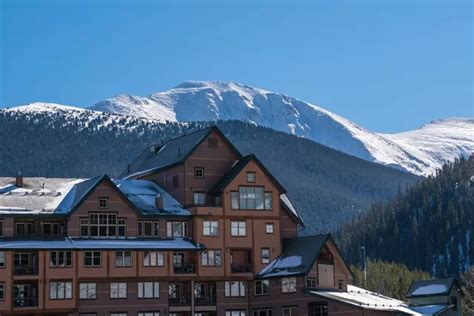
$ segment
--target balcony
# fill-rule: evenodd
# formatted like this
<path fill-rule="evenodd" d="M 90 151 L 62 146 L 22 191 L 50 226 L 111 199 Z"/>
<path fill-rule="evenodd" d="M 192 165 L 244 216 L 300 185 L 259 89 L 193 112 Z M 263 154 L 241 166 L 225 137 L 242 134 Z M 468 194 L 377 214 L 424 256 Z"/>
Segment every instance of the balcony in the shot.
<path fill-rule="evenodd" d="M 37 275 L 38 273 L 38 265 L 34 264 L 30 264 L 26 265 L 15 265 L 13 269 L 13 274 L 18 276 L 29 275 Z"/>
<path fill-rule="evenodd" d="M 169 286 L 169 305 L 172 306 L 186 306 L 191 305 L 191 283 L 189 282 L 176 282 L 172 283 L 169 283 L 168 288 Z"/>
<path fill-rule="evenodd" d="M 38 305 L 38 297 L 17 297 L 13 298 L 13 306 L 14 308 L 31 307 L 37 307 Z"/>
<path fill-rule="evenodd" d="M 184 264 L 180 265 L 174 265 L 174 273 L 177 274 L 191 274 L 196 273 L 196 268 L 195 270 L 196 265 L 194 264 Z"/>
<path fill-rule="evenodd" d="M 30 281 L 26 283 L 15 283 L 13 286 L 12 304 L 14 308 L 19 308 L 38 307 L 38 283 L 36 282 L 31 283 Z"/>
<path fill-rule="evenodd" d="M 248 264 L 232 263 L 231 266 L 231 273 L 251 273 L 252 271 L 252 265 Z"/>
<path fill-rule="evenodd" d="M 194 301 L 196 306 L 205 306 L 216 305 L 216 283 L 214 282 L 198 282 L 200 283 L 195 283 L 194 288 Z"/>
<path fill-rule="evenodd" d="M 169 300 L 169 305 L 172 306 L 186 306 L 191 304 L 191 295 L 189 294 L 184 294 L 174 297 L 170 297 Z"/>

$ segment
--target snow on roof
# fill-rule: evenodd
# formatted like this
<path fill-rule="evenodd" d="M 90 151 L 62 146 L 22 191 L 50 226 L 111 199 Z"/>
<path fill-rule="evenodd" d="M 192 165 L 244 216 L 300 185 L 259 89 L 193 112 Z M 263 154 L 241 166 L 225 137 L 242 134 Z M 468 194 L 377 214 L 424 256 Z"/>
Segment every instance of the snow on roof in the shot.
<path fill-rule="evenodd" d="M 178 215 L 187 216 L 192 214 L 168 193 L 154 182 L 149 180 L 132 180 L 116 179 L 114 181 L 117 186 L 124 194 L 135 206 L 140 211 L 146 215 Z M 156 207 L 155 200 L 159 194 L 163 199 L 163 209 L 159 209 Z"/>
<path fill-rule="evenodd" d="M 435 316 L 451 308 L 446 304 L 442 304 L 440 305 L 434 305 L 414 306 L 410 306 L 410 309 L 423 315 L 430 316 Z"/>
<path fill-rule="evenodd" d="M 309 293 L 319 296 L 335 300 L 341 302 L 357 306 L 366 309 L 384 311 L 392 311 L 401 312 L 410 315 L 420 316 L 424 315 L 408 308 L 407 304 L 405 302 L 398 300 L 373 292 L 368 291 L 364 289 L 352 285 L 348 285 L 347 292 L 335 291 L 325 291 L 321 290 L 317 291 L 312 291 Z"/>
<path fill-rule="evenodd" d="M 424 280 L 416 281 L 412 283 L 407 293 L 407 297 L 410 298 L 420 296 L 420 297 L 427 296 L 448 295 L 452 287 L 458 284 L 454 278 L 445 278 L 447 279 Z"/>
<path fill-rule="evenodd" d="M 446 285 L 444 284 L 428 284 L 430 285 L 421 286 L 416 289 L 412 292 L 412 295 L 428 295 L 441 293 L 445 293 L 448 289 Z"/>
<path fill-rule="evenodd" d="M 43 212 L 53 212 L 57 206 L 65 196 L 65 195 L 74 184 L 84 180 L 83 179 L 63 178 L 23 177 L 23 186 L 18 188 L 15 184 L 15 178 L 9 177 L 0 177 L 0 214 L 35 214 Z"/>
<path fill-rule="evenodd" d="M 65 237 L 67 238 L 52 240 L 53 239 L 43 240 L 10 240 L 0 241 L 0 248 L 5 249 L 90 249 L 147 249 L 170 250 L 199 250 L 203 249 L 203 246 L 194 242 L 193 240 L 186 238 L 160 239 L 136 239 L 131 238 L 127 239 L 109 239 L 105 240 L 95 239 L 75 239 Z"/>
<path fill-rule="evenodd" d="M 281 194 L 280 197 L 280 199 L 283 203 L 297 218 L 301 220 L 301 218 L 287 195 L 288 194 Z"/>

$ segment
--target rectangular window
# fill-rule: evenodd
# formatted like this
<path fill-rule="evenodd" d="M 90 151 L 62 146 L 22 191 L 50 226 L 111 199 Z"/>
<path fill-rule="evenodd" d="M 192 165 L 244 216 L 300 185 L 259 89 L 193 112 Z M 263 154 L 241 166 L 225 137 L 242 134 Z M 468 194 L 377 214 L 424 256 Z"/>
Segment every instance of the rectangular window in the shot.
<path fill-rule="evenodd" d="M 264 187 L 249 187 L 241 186 L 238 191 L 231 192 L 231 205 L 232 209 L 262 210 L 272 210 L 272 192 L 264 192 Z"/>
<path fill-rule="evenodd" d="M 117 299 L 123 298 L 127 298 L 127 283 L 123 282 L 119 283 L 113 282 L 115 283 L 110 283 L 110 298 Z"/>
<path fill-rule="evenodd" d="M 160 296 L 160 286 L 159 282 L 138 282 L 138 298 L 159 298 Z"/>
<path fill-rule="evenodd" d="M 100 267 L 101 265 L 101 252 L 99 251 L 86 251 L 84 254 L 84 266 L 89 267 Z"/>
<path fill-rule="evenodd" d="M 311 303 L 310 305 L 310 309 L 312 313 L 312 315 L 317 316 L 328 316 L 328 309 L 327 302 L 320 302 L 316 303 Z"/>
<path fill-rule="evenodd" d="M 155 311 L 153 312 L 140 312 L 139 311 L 138 316 L 160 316 L 160 312 L 159 311 Z"/>
<path fill-rule="evenodd" d="M 250 183 L 255 183 L 256 181 L 256 173 L 254 172 L 247 172 L 246 176 L 247 178 L 247 182 Z"/>
<path fill-rule="evenodd" d="M 5 268 L 6 262 L 6 258 L 5 251 L 0 251 L 0 268 Z"/>
<path fill-rule="evenodd" d="M 338 280 L 338 288 L 339 290 L 343 290 L 343 284 L 344 286 L 343 280 Z"/>
<path fill-rule="evenodd" d="M 194 178 L 201 179 L 205 178 L 204 177 L 204 168 L 202 167 L 195 167 L 194 170 Z"/>
<path fill-rule="evenodd" d="M 138 235 L 141 237 L 159 237 L 160 233 L 159 232 L 159 223 L 158 221 L 154 222 L 150 221 L 146 221 L 144 222 L 138 222 Z"/>
<path fill-rule="evenodd" d="M 203 235 L 206 236 L 219 236 L 219 222 L 217 221 L 203 221 Z"/>
<path fill-rule="evenodd" d="M 296 307 L 283 307 L 282 310 L 282 316 L 298 316 L 298 308 Z"/>
<path fill-rule="evenodd" d="M 212 149 L 216 149 L 218 146 L 218 139 L 216 138 L 208 138 L 208 148 Z"/>
<path fill-rule="evenodd" d="M 41 223 L 41 231 L 43 236 L 60 236 L 64 234 L 64 225 L 60 223 L 50 223 L 44 222 L 46 223 Z"/>
<path fill-rule="evenodd" d="M 0 300 L 5 300 L 5 283 L 1 282 L 0 285 Z"/>
<path fill-rule="evenodd" d="M 201 265 L 204 266 L 215 267 L 213 266 L 218 267 L 222 266 L 222 263 L 221 250 L 209 250 L 201 252 Z"/>
<path fill-rule="evenodd" d="M 273 310 L 269 308 L 265 308 L 263 309 L 257 309 L 252 311 L 252 316 L 273 316 Z"/>
<path fill-rule="evenodd" d="M 287 278 L 283 278 L 281 279 L 282 293 L 293 293 L 297 291 L 296 282 L 296 277 L 291 277 Z"/>
<path fill-rule="evenodd" d="M 96 299 L 96 283 L 80 283 L 79 287 L 80 291 L 79 299 L 86 299 L 84 300 Z"/>
<path fill-rule="evenodd" d="M 194 192 L 193 195 L 193 201 L 194 205 L 205 205 L 206 203 L 206 193 L 202 192 Z"/>
<path fill-rule="evenodd" d="M 245 281 L 226 281 L 225 284 L 225 296 L 228 297 L 244 297 L 246 296 L 245 291 L 246 293 L 246 285 Z"/>
<path fill-rule="evenodd" d="M 231 224 L 231 236 L 238 236 L 243 237 L 241 236 L 246 236 L 246 221 L 232 221 Z"/>
<path fill-rule="evenodd" d="M 80 219 L 80 236 L 85 238 L 89 237 L 89 220 L 87 219 Z"/>
<path fill-rule="evenodd" d="M 89 213 L 89 219 L 81 219 L 80 226 L 81 224 L 81 237 L 102 238 L 109 238 L 126 237 L 126 219 L 117 219 L 117 214 L 113 213 Z"/>
<path fill-rule="evenodd" d="M 226 312 L 225 316 L 246 316 L 247 314 L 245 310 L 234 310 L 230 311 L 226 311 L 225 314 Z"/>
<path fill-rule="evenodd" d="M 265 227 L 265 230 L 266 234 L 274 234 L 274 224 L 272 223 L 267 223 Z"/>
<path fill-rule="evenodd" d="M 16 232 L 16 236 L 32 236 L 34 232 L 33 227 L 33 223 L 29 222 L 19 222 L 15 224 Z"/>
<path fill-rule="evenodd" d="M 144 253 L 143 262 L 143 266 L 146 267 L 155 267 L 160 266 L 160 267 L 164 266 L 164 254 L 163 252 L 153 251 L 145 251 Z"/>
<path fill-rule="evenodd" d="M 98 200 L 98 208 L 101 209 L 106 209 L 108 206 L 107 201 L 108 203 L 108 199 L 104 197 L 99 197 Z"/>
<path fill-rule="evenodd" d="M 51 282 L 50 285 L 50 299 L 53 300 L 63 300 L 72 299 L 72 282 Z"/>
<path fill-rule="evenodd" d="M 254 285 L 255 295 L 258 296 L 265 295 L 269 295 L 270 293 L 270 281 L 268 280 L 257 280 L 259 281 L 254 281 Z"/>
<path fill-rule="evenodd" d="M 4 235 L 4 222 L 2 221 L 0 221 L 0 237 L 3 237 Z"/>
<path fill-rule="evenodd" d="M 130 251 L 117 251 L 115 257 L 115 267 L 131 267 L 132 265 L 132 252 Z"/>
<path fill-rule="evenodd" d="M 63 267 L 72 267 L 72 252 L 70 251 L 50 251 L 50 267 L 54 268 Z"/>
<path fill-rule="evenodd" d="M 308 286 L 306 287 L 312 289 L 317 288 L 317 279 L 315 278 L 307 278 L 306 284 Z"/>
<path fill-rule="evenodd" d="M 173 238 L 186 237 L 187 233 L 187 227 L 186 222 L 167 222 L 167 237 L 169 238 Z"/>
<path fill-rule="evenodd" d="M 264 264 L 268 264 L 270 261 L 270 249 L 268 248 L 261 248 L 261 263 Z"/>

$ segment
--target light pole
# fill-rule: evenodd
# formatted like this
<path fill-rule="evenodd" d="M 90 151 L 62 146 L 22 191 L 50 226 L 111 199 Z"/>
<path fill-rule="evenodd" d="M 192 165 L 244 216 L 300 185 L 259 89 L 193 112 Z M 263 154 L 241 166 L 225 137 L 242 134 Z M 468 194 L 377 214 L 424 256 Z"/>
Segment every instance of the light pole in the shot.
<path fill-rule="evenodd" d="M 362 260 L 362 264 L 364 275 L 364 288 L 366 287 L 367 273 L 366 259 L 366 255 L 365 246 L 361 246 Z"/>

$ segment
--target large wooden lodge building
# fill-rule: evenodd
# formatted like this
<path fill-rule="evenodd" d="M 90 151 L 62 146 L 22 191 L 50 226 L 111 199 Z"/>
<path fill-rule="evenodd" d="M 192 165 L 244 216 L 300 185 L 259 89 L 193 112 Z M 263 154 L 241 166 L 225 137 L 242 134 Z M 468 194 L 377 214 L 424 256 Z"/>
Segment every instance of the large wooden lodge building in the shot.
<path fill-rule="evenodd" d="M 330 235 L 298 237 L 298 230 L 304 223 L 288 197 L 284 188 L 254 155 L 242 156 L 219 129 L 211 127 L 145 149 L 118 180 L 104 175 L 88 179 L 30 178 L 20 176 L 0 179 L 0 315 L 154 316 L 239 316 L 414 315 L 401 306 L 375 309 L 363 305 L 337 301 L 318 294 L 329 291 L 345 294 L 352 279 L 351 272 Z"/>

